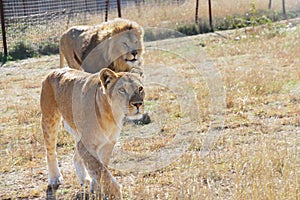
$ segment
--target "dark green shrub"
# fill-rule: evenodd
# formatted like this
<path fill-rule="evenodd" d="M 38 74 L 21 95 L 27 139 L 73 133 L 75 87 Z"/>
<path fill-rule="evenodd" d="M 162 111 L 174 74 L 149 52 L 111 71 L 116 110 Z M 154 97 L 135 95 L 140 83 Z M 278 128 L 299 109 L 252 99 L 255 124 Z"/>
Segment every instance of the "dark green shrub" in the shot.
<path fill-rule="evenodd" d="M 215 26 L 217 30 L 227 30 L 239 28 L 242 28 L 250 25 L 251 23 L 249 18 L 245 18 L 238 16 L 231 16 L 231 15 L 225 18 L 220 18 L 216 19 L 215 24 L 216 24 Z"/>
<path fill-rule="evenodd" d="M 205 21 L 203 21 L 196 24 L 190 24 L 180 25 L 177 27 L 176 28 L 177 31 L 182 33 L 186 35 L 195 35 L 205 33 L 211 32 L 211 30 L 209 24 Z"/>
<path fill-rule="evenodd" d="M 46 42 L 42 42 L 39 46 L 38 49 L 38 53 L 41 55 L 47 55 L 58 54 L 59 52 L 59 46 L 58 42 L 48 41 L 44 41 Z"/>
<path fill-rule="evenodd" d="M 200 31 L 197 25 L 195 24 L 186 24 L 188 25 L 184 25 L 177 27 L 177 31 L 178 31 L 186 35 L 193 35 L 200 34 Z"/>
<path fill-rule="evenodd" d="M 35 50 L 33 46 L 28 43 L 26 43 L 22 41 L 21 41 L 17 43 L 9 50 L 9 55 L 8 59 L 11 60 L 16 60 L 30 58 L 36 56 L 37 56 L 37 52 Z"/>
<path fill-rule="evenodd" d="M 265 10 L 256 10 L 255 4 L 251 4 L 251 8 L 249 12 L 244 14 L 237 14 L 228 16 L 224 18 L 213 18 L 213 22 L 215 30 L 227 30 L 247 27 L 249 26 L 268 25 L 274 22 L 279 21 L 285 19 L 281 11 Z M 196 24 L 186 24 L 176 27 L 176 30 L 184 34 L 189 35 L 193 35 L 211 32 L 210 27 L 208 23 L 208 19 L 203 19 L 200 23 Z M 288 11 L 287 14 L 288 18 L 294 18 L 299 16 L 299 12 L 295 11 Z"/>
<path fill-rule="evenodd" d="M 185 36 L 185 35 L 175 30 L 164 28 L 145 28 L 144 39 L 145 42 L 152 41 L 168 39 L 172 38 L 176 38 Z"/>
<path fill-rule="evenodd" d="M 4 53 L 2 52 L 0 52 L 1 63 L 5 62 L 4 61 Z"/>

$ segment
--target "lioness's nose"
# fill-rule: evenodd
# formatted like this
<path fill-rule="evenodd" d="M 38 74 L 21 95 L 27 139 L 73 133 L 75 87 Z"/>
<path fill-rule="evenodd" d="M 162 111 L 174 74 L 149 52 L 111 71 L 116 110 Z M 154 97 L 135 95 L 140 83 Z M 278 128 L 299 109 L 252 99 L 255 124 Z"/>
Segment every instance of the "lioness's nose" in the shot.
<path fill-rule="evenodd" d="M 143 103 L 144 102 L 133 102 L 131 103 L 134 107 L 135 106 L 138 110 L 140 106 L 141 107 Z"/>
<path fill-rule="evenodd" d="M 131 50 L 131 54 L 135 57 L 138 53 L 138 51 L 137 50 L 133 50 L 132 52 Z"/>

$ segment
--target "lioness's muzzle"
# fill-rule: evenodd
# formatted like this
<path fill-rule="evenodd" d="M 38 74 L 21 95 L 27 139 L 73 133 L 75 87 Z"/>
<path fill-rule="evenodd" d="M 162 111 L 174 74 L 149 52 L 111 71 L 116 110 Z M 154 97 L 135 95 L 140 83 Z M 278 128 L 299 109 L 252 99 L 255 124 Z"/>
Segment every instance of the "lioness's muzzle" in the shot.
<path fill-rule="evenodd" d="M 143 104 L 143 102 L 142 101 L 138 101 L 136 102 L 130 102 L 131 106 L 136 107 L 137 111 L 137 113 L 140 113 L 140 108 Z"/>

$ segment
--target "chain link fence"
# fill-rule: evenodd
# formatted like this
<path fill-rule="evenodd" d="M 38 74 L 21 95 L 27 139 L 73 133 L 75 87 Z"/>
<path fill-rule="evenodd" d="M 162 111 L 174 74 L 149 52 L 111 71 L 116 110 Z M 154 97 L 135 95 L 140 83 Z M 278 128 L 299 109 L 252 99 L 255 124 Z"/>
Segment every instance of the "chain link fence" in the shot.
<path fill-rule="evenodd" d="M 47 54 L 58 53 L 58 42 L 62 33 L 72 26 L 77 25 L 88 25 L 101 23 L 107 19 L 112 19 L 119 16 L 133 20 L 146 27 L 176 28 L 176 30 L 187 35 L 192 34 L 197 34 L 212 31 L 215 26 L 215 30 L 222 30 L 236 28 L 240 28 L 239 25 L 247 26 L 252 14 L 259 15 L 255 12 L 260 9 L 270 10 L 280 10 L 279 14 L 272 12 L 264 12 L 260 15 L 267 15 L 269 21 L 275 21 L 269 18 L 276 18 L 280 19 L 279 15 L 282 15 L 283 0 L 272 1 L 268 0 L 242 0 L 234 3 L 230 0 L 75 0 L 0 0 L 0 8 L 1 16 L 0 20 L 2 27 L 0 35 L 0 57 L 4 59 L 5 49 L 6 45 L 10 57 L 16 53 L 24 51 L 30 55 L 19 53 L 21 57 L 15 56 L 16 59 L 20 59 L 34 56 L 35 52 L 42 55 Z M 299 16 L 300 11 L 300 0 L 296 0 L 287 2 L 287 11 L 292 10 L 298 10 L 294 17 Z M 151 32 L 144 35 L 151 39 L 153 35 L 158 35 Z M 246 16 L 239 15 L 235 18 L 236 13 L 246 14 Z M 286 14 L 284 9 L 284 15 L 290 17 L 289 13 Z M 5 34 L 3 34 L 3 28 L 5 28 Z"/>
<path fill-rule="evenodd" d="M 159 0 L 80 0 L 72 1 L 74 0 L 0 0 L 1 4 L 1 11 L 3 16 L 0 20 L 2 25 L 0 47 L 0 54 L 3 54 L 5 50 L 4 46 L 7 45 L 8 51 L 13 51 L 16 44 L 20 49 L 20 44 L 24 46 L 31 45 L 33 49 L 38 49 L 43 52 L 42 48 L 52 48 L 57 50 L 57 47 L 53 47 L 53 45 L 58 45 L 58 41 L 61 34 L 68 28 L 74 25 L 83 24 L 89 24 L 100 23 L 108 19 L 106 17 L 112 18 L 120 16 L 122 9 L 118 10 L 118 1 L 120 4 L 120 8 L 124 9 L 132 6 L 136 7 L 142 5 L 156 4 L 160 5 L 167 4 L 178 4 L 184 2 L 183 0 L 166 0 L 168 1 Z M 6 38 L 3 38 L 3 26 L 5 29 Z"/>

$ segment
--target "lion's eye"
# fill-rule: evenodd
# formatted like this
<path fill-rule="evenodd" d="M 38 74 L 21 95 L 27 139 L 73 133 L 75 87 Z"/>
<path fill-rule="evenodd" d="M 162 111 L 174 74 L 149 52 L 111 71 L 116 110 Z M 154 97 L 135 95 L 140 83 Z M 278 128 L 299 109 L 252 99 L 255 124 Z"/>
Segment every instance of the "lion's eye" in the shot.
<path fill-rule="evenodd" d="M 124 41 L 123 46 L 124 48 L 129 49 L 129 47 L 127 43 L 125 42 Z"/>
<path fill-rule="evenodd" d="M 123 88 L 120 88 L 119 91 L 121 94 L 125 94 L 126 92 L 127 91 Z"/>

